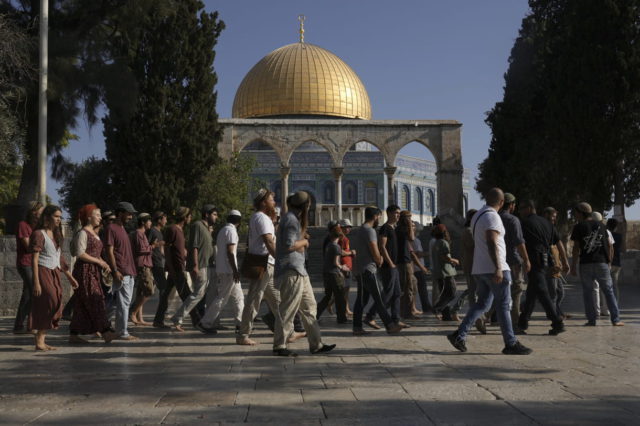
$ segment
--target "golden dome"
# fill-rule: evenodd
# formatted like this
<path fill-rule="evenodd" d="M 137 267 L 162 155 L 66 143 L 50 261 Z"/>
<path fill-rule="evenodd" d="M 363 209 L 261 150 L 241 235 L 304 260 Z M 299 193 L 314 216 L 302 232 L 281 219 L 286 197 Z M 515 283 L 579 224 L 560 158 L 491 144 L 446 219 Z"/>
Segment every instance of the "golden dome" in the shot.
<path fill-rule="evenodd" d="M 368 95 L 359 77 L 345 62 L 327 50 L 311 44 L 300 42 L 284 46 L 271 52 L 256 64 L 245 77 L 238 88 L 234 101 L 232 114 L 234 118 L 244 118 L 286 115 L 318 115 L 365 119 L 371 119 L 371 108 Z"/>

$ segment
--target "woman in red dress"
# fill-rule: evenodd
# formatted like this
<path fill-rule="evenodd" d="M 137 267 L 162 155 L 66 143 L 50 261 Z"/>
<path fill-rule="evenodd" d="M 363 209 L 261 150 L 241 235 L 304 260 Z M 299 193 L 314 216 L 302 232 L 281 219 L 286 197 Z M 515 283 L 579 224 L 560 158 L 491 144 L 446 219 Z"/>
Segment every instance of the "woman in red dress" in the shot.
<path fill-rule="evenodd" d="M 67 264 L 61 254 L 61 247 L 63 240 L 61 225 L 62 212 L 58 206 L 48 205 L 42 213 L 35 230 L 30 237 L 30 250 L 33 254 L 32 263 L 34 274 L 33 296 L 29 321 L 29 328 L 37 331 L 35 337 L 35 350 L 47 351 L 57 349 L 44 343 L 47 330 L 58 328 L 58 323 L 62 315 L 63 306 L 62 302 L 63 294 L 61 283 L 60 270 L 64 272 L 73 288 L 77 288 L 77 283 L 68 270 Z"/>
<path fill-rule="evenodd" d="M 73 271 L 73 276 L 79 284 L 75 292 L 76 300 L 70 325 L 69 343 L 76 344 L 89 343 L 79 335 L 83 334 L 94 334 L 99 332 L 107 344 L 116 337 L 107 318 L 104 300 L 104 295 L 101 284 L 101 270 L 111 271 L 107 263 L 100 257 L 103 245 L 95 230 L 101 224 L 101 212 L 94 203 L 82 207 L 78 215 L 83 227 L 74 238 L 76 261 Z"/>

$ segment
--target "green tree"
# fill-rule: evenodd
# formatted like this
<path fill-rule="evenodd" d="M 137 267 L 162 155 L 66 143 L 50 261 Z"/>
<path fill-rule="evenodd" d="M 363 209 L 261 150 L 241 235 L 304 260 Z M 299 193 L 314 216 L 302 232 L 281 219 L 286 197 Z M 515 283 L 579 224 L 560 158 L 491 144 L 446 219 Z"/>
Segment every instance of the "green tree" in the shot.
<path fill-rule="evenodd" d="M 587 200 L 600 210 L 609 209 L 614 203 L 630 205 L 640 197 L 640 133 L 640 46 L 640 2 L 636 0 L 530 0 L 531 13 L 523 19 L 519 35 L 512 50 L 505 79 L 504 97 L 488 114 L 486 121 L 493 133 L 488 157 L 480 164 L 480 174 L 475 188 L 482 192 L 492 186 L 499 186 L 520 196 L 536 199 L 540 205 L 553 205 L 564 213 L 580 200 Z"/>
<path fill-rule="evenodd" d="M 103 209 L 112 208 L 118 201 L 112 187 L 112 176 L 111 165 L 106 160 L 91 157 L 79 164 L 73 164 L 68 172 L 64 176 L 62 180 L 62 185 L 58 191 L 60 198 L 62 207 L 67 211 L 75 218 L 80 207 L 86 204 L 94 203 Z"/>
<path fill-rule="evenodd" d="M 253 209 L 251 202 L 247 195 L 257 191 L 264 183 L 250 175 L 257 162 L 253 156 L 242 154 L 236 154 L 229 160 L 218 160 L 206 175 L 196 207 L 199 207 L 207 203 L 214 203 L 219 210 L 222 219 L 233 209 L 239 210 L 243 217 L 247 220 Z"/>
<path fill-rule="evenodd" d="M 133 107 L 107 92 L 105 98 L 108 114 L 103 118 L 107 160 L 111 163 L 113 175 L 113 187 L 120 198 L 133 201 L 137 209 L 149 211 L 156 208 L 171 211 L 181 204 L 194 205 L 198 199 L 207 172 L 215 163 L 217 156 L 217 145 L 222 133 L 217 121 L 215 84 L 217 80 L 213 67 L 217 39 L 224 26 L 217 14 L 204 12 L 202 2 L 195 0 L 156 0 L 150 1 L 129 2 L 112 20 L 111 26 L 121 29 L 111 47 L 111 55 L 134 76 L 137 98 Z"/>

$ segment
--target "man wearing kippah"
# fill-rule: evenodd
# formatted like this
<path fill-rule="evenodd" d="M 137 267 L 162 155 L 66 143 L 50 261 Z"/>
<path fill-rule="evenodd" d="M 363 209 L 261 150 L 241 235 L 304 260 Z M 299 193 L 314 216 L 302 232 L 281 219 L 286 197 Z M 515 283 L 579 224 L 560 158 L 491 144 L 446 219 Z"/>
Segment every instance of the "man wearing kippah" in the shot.
<path fill-rule="evenodd" d="M 209 260 L 213 253 L 213 247 L 212 238 L 209 227 L 214 225 L 217 220 L 218 212 L 217 208 L 211 204 L 206 204 L 201 210 L 202 218 L 191 225 L 188 246 L 186 268 L 191 276 L 192 284 L 192 292 L 184 299 L 183 303 L 172 318 L 172 321 L 177 331 L 184 331 L 182 324 L 184 315 L 192 312 L 203 298 L 206 293 L 209 282 L 209 276 L 208 272 Z M 199 321 L 199 317 L 194 326 L 198 327 Z M 191 318 L 196 321 L 194 317 Z"/>
<path fill-rule="evenodd" d="M 305 265 L 305 252 L 309 245 L 306 232 L 308 223 L 308 214 L 311 200 L 308 193 L 304 191 L 298 191 L 287 199 L 288 212 L 281 220 L 276 241 L 276 255 L 275 278 L 279 286 L 281 299 L 279 308 L 280 316 L 276 316 L 273 352 L 279 356 L 296 357 L 296 353 L 289 350 L 287 344 L 294 333 L 293 320 L 296 312 L 300 312 L 303 325 L 306 331 L 311 353 L 315 354 L 328 352 L 335 348 L 335 345 L 326 345 L 322 343 L 319 327 L 316 319 L 317 309 L 316 301 Z"/>
<path fill-rule="evenodd" d="M 259 278 L 249 280 L 249 288 L 245 300 L 239 332 L 235 342 L 240 345 L 257 345 L 256 341 L 250 339 L 254 319 L 258 313 L 263 295 L 269 308 L 276 318 L 279 314 L 278 308 L 280 301 L 279 291 L 275 289 L 273 280 L 275 257 L 275 229 L 274 224 L 277 216 L 273 192 L 262 187 L 254 198 L 253 204 L 256 211 L 251 217 L 249 223 L 249 232 L 247 253 L 255 257 L 264 259 L 265 269 Z"/>

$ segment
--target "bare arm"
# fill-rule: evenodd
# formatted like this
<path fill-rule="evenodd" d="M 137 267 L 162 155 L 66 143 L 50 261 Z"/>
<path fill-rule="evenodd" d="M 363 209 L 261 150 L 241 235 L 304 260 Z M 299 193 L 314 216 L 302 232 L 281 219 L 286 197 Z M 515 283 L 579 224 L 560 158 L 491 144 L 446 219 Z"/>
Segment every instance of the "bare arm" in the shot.
<path fill-rule="evenodd" d="M 108 262 L 111 269 L 113 275 L 118 281 L 122 281 L 123 277 L 123 276 L 117 269 L 117 267 L 115 257 L 114 247 L 110 245 L 111 246 L 107 246 Z"/>
<path fill-rule="evenodd" d="M 369 244 L 369 249 L 372 255 L 373 259 L 378 266 L 382 266 L 383 259 L 378 248 L 378 246 L 375 241 L 371 241 L 367 244 Z"/>
<path fill-rule="evenodd" d="M 198 264 L 198 249 L 199 248 L 195 247 L 192 249 L 192 253 L 194 264 L 193 269 L 191 272 L 197 275 L 198 275 L 199 271 Z"/>
<path fill-rule="evenodd" d="M 227 258 L 233 272 L 233 276 L 235 281 L 240 281 L 240 276 L 236 262 L 235 254 L 235 250 L 236 244 L 228 244 L 227 247 Z"/>
<path fill-rule="evenodd" d="M 263 234 L 262 237 L 264 243 L 270 255 L 275 258 L 276 254 L 275 253 L 275 244 L 274 239 L 272 234 Z"/>
<path fill-rule="evenodd" d="M 392 261 L 388 252 L 386 249 L 386 243 L 388 239 L 387 237 L 381 236 L 378 243 L 379 249 L 379 251 L 377 247 L 376 249 L 383 259 L 391 268 L 395 268 L 396 266 L 394 262 Z M 383 263 L 379 263 L 380 266 Z M 377 260 L 376 263 L 378 263 Z"/>
<path fill-rule="evenodd" d="M 572 252 L 572 256 L 571 275 L 577 276 L 577 262 L 579 258 L 580 254 L 580 249 L 579 245 L 575 240 L 574 242 Z"/>
<path fill-rule="evenodd" d="M 566 250 L 562 241 L 559 240 L 556 244 L 556 245 L 562 265 L 562 269 L 564 273 L 568 272 L 570 268 L 569 265 Z"/>
<path fill-rule="evenodd" d="M 32 257 L 33 279 L 33 296 L 40 296 L 42 292 L 39 276 L 38 262 L 39 258 L 39 252 L 34 252 Z"/>
<path fill-rule="evenodd" d="M 502 282 L 503 278 L 503 273 L 498 260 L 498 247 L 497 243 L 499 236 L 498 231 L 492 230 L 487 230 L 485 234 L 490 256 L 494 264 L 495 268 L 494 281 L 498 283 Z"/>
<path fill-rule="evenodd" d="M 422 254 L 422 252 L 419 252 L 411 251 L 410 254 L 412 258 L 413 262 L 422 272 L 427 273 L 428 273 L 428 269 L 423 265 L 422 264 L 419 259 L 420 256 L 417 254 Z"/>
<path fill-rule="evenodd" d="M 528 253 L 526 249 L 526 247 L 524 243 L 522 243 L 517 246 L 516 247 L 521 257 L 522 257 L 525 271 L 525 273 L 529 273 L 531 269 L 531 266 L 530 261 L 528 257 Z"/>
<path fill-rule="evenodd" d="M 293 245 L 288 248 L 289 253 L 290 252 L 299 251 L 299 252 L 303 252 L 305 248 L 309 246 L 309 242 L 306 238 L 301 240 L 295 241 Z"/>

